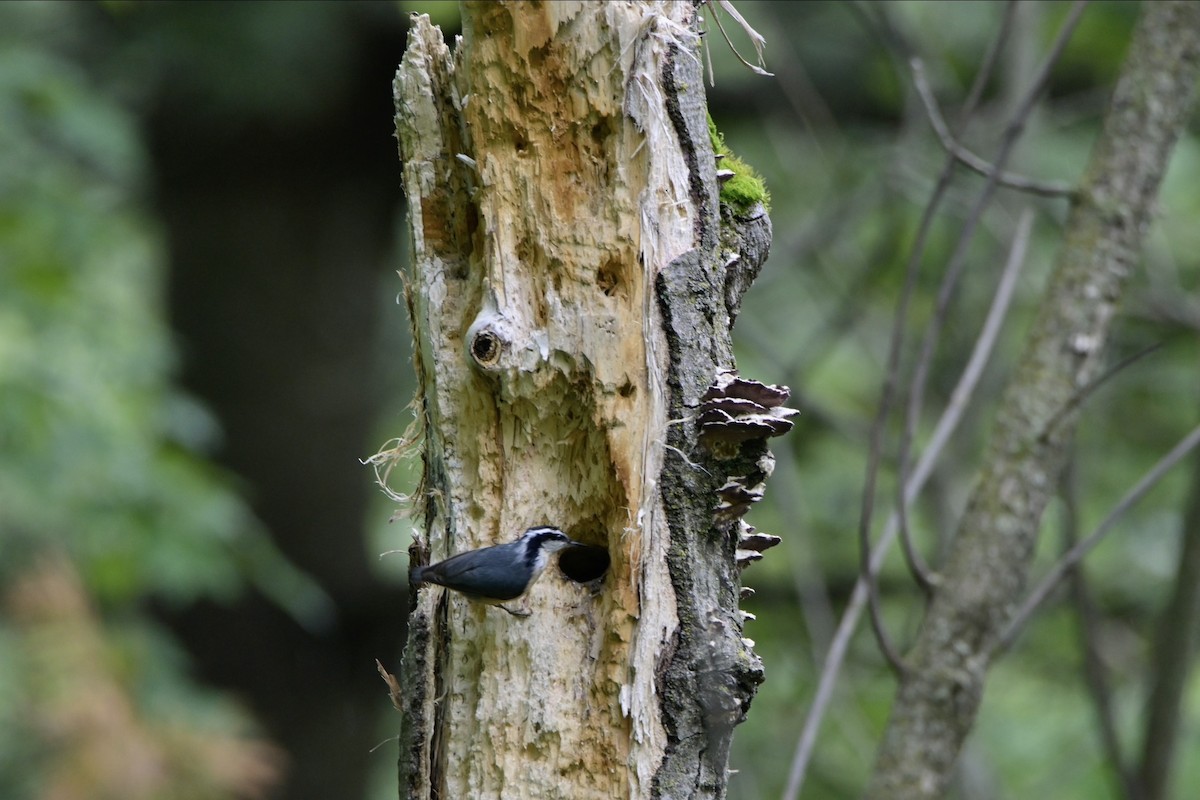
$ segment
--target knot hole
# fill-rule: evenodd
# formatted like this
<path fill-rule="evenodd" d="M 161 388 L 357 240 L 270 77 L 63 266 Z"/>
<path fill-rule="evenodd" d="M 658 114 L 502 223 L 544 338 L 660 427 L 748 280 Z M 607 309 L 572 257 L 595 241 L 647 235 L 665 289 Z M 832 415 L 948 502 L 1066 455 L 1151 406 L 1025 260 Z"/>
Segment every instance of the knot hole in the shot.
<path fill-rule="evenodd" d="M 495 365 L 499 360 L 502 350 L 502 342 L 499 336 L 487 329 L 476 334 L 471 344 L 471 354 L 478 364 L 483 367 L 490 367 Z"/>

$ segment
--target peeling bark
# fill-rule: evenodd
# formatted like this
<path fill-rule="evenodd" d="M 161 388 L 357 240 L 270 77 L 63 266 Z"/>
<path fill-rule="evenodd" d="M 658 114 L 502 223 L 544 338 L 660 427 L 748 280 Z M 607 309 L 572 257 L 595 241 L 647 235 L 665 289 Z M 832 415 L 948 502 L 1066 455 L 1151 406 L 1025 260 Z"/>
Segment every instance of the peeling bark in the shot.
<path fill-rule="evenodd" d="M 970 499 L 940 582 L 903 676 L 866 797 L 892 800 L 939 797 L 945 788 L 963 742 L 973 725 L 994 646 L 1025 586 L 1041 516 L 1055 488 L 1074 426 L 1073 400 L 1102 369 L 1105 342 L 1127 278 L 1136 261 L 1168 160 L 1189 112 L 1200 65 L 1200 4 L 1166 0 L 1145 4 L 1104 123 L 1067 224 L 1065 240 L 1019 368 L 1003 398 L 981 478 Z"/>
<path fill-rule="evenodd" d="M 764 212 L 741 222 L 719 209 L 714 155 L 709 141 L 693 4 L 688 2 L 556 3 L 464 3 L 464 34 L 452 55 L 426 17 L 416 17 L 396 82 L 397 126 L 415 250 L 407 294 L 413 324 L 425 471 L 420 497 L 425 523 L 410 552 L 418 563 L 513 539 L 531 525 L 554 524 L 578 540 L 608 548 L 612 567 L 599 588 L 569 582 L 553 566 L 531 592 L 532 617 L 521 620 L 431 587 L 415 597 L 400 682 L 404 690 L 400 764 L 402 792 L 411 797 L 722 797 L 731 728 L 743 718 L 763 671 L 742 633 L 737 545 L 746 528 L 739 515 L 714 516 L 718 489 L 733 477 L 762 483 L 771 469 L 761 437 L 716 448 L 700 447 L 694 410 L 719 373 L 734 369 L 729 333 L 734 305 L 765 258 L 770 226 Z M 740 281 L 727 293 L 729 249 L 744 239 L 757 243 L 738 258 Z M 755 236 L 730 230 L 744 222 Z"/>

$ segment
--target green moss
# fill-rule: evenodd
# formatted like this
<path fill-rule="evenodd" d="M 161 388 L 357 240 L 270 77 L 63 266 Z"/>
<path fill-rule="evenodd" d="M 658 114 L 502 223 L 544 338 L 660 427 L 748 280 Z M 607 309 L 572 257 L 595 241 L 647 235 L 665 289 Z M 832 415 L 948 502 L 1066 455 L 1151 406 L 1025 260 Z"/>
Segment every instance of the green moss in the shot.
<path fill-rule="evenodd" d="M 747 213 L 759 203 L 769 211 L 770 205 L 770 195 L 763 179 L 751 166 L 730 151 L 726 145 L 710 114 L 707 118 L 709 134 L 714 154 L 724 155 L 717 168 L 731 170 L 735 175 L 722 185 L 720 191 L 720 201 L 730 206 L 738 213 Z"/>

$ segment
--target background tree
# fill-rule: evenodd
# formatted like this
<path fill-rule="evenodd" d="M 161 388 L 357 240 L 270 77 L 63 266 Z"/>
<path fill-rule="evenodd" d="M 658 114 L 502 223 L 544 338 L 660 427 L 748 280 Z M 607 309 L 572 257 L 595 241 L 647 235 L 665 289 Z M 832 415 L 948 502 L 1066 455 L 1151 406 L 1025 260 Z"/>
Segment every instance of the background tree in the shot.
<path fill-rule="evenodd" d="M 940 573 L 930 579 L 931 604 L 909 657 L 897 662 L 900 687 L 867 796 L 880 799 L 942 796 L 962 742 L 972 729 L 988 666 L 1026 613 L 1021 598 L 1044 510 L 1059 483 L 1080 402 L 1101 375 L 1109 332 L 1123 289 L 1136 262 L 1166 166 L 1191 107 L 1200 65 L 1200 5 L 1165 1 L 1145 6 L 1096 146 L 1073 201 L 1062 248 L 1020 362 L 1003 399 L 981 473 Z M 995 187 L 1009 150 L 1002 149 L 985 188 Z M 1074 24 L 1074 16 L 1063 26 L 1065 35 Z M 1019 130 L 1019 116 L 1008 130 Z"/>

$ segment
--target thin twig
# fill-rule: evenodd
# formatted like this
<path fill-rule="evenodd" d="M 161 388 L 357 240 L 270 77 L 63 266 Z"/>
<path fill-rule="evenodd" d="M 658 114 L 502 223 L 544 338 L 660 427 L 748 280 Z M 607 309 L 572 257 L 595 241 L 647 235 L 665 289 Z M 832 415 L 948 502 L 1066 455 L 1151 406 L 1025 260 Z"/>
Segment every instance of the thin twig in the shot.
<path fill-rule="evenodd" d="M 1158 350 L 1163 346 L 1161 342 L 1151 345 L 1123 359 L 1105 372 L 1076 392 L 1048 422 L 1039 436 L 1039 440 L 1044 441 L 1050 436 L 1065 417 L 1076 409 L 1097 390 L 1119 373 L 1136 362 Z"/>
<path fill-rule="evenodd" d="M 825 659 L 835 626 L 836 615 L 824 575 L 812 559 L 801 554 L 811 551 L 811 542 L 805 540 L 806 533 L 812 526 L 799 524 L 795 537 L 789 536 L 789 558 L 797 599 L 811 643 L 811 656 L 814 668 L 819 668 Z M 780 486 L 803 486 L 793 448 L 780 448 L 776 455 L 777 462 L 773 478 Z M 783 512 L 783 519 L 800 520 L 804 518 L 804 499 L 800 492 L 783 492 L 772 495 Z"/>
<path fill-rule="evenodd" d="M 737 59 L 745 66 L 757 74 L 768 77 L 775 76 L 763 67 L 752 64 L 744 58 L 736 48 L 725 30 L 717 12 L 718 3 L 741 25 L 751 39 L 756 51 L 760 64 L 766 64 L 763 60 L 763 47 L 765 39 L 755 31 L 727 0 L 704 0 L 713 11 L 711 15 L 727 44 Z"/>
<path fill-rule="evenodd" d="M 954 134 L 956 138 L 963 135 L 984 94 L 993 71 L 1003 51 L 1003 46 L 1014 23 L 1018 6 L 1018 0 L 1008 0 L 1005 7 L 1000 32 L 990 43 L 974 81 L 960 112 Z"/>
<path fill-rule="evenodd" d="M 1033 214 L 1028 208 L 1021 213 L 997 291 L 997 296 L 980 337 L 989 341 L 987 352 L 991 351 L 991 345 L 998 333 L 1021 267 L 1024 263 L 1032 228 Z M 930 594 L 936 584 L 937 576 L 930 573 L 913 544 L 909 530 L 907 508 L 911 502 L 900 496 L 897 503 L 896 515 L 898 520 L 901 545 L 915 577 Z M 901 449 L 901 457 L 906 465 L 908 446 L 915 430 L 916 420 L 910 418 Z M 950 399 L 949 406 L 960 406 L 959 415 L 970 399 L 970 395 L 960 395 L 961 382 Z M 969 365 L 981 374 L 985 361 L 978 361 Z M 970 382 L 972 390 L 977 382 L 977 377 Z"/>
<path fill-rule="evenodd" d="M 1166 604 L 1156 616 L 1154 642 L 1148 657 L 1150 668 L 1149 691 L 1143 715 L 1143 733 L 1137 767 L 1137 784 L 1142 800 L 1164 800 L 1168 795 L 1180 744 L 1189 734 L 1186 722 L 1187 695 L 1200 640 L 1200 460 L 1192 457 L 1189 496 L 1183 516 L 1172 590 Z"/>
<path fill-rule="evenodd" d="M 871 567 L 873 561 L 870 534 L 877 480 L 883 449 L 883 437 L 894 396 L 894 390 L 898 377 L 904 323 L 907 317 L 907 310 L 916 282 L 919 260 L 914 258 L 910 261 L 894 321 L 890 350 L 879 403 L 870 433 L 866 472 L 862 496 L 858 529 L 860 580 L 865 581 L 870 620 L 878 646 L 895 673 L 902 676 L 906 669 L 883 625 L 879 608 L 879 594 L 876 576 Z M 929 228 L 922 226 L 916 246 L 923 248 L 923 236 Z M 933 206 L 929 205 L 925 217 L 931 220 Z"/>
<path fill-rule="evenodd" d="M 920 409 L 910 402 L 905 425 L 902 431 L 897 456 L 897 504 L 902 550 L 910 573 L 928 598 L 932 596 L 936 577 L 920 556 L 912 543 L 908 525 L 907 510 L 909 503 L 903 495 L 907 481 L 908 460 L 912 441 L 917 428 Z M 1006 6 L 999 33 L 990 44 L 963 107 L 957 126 L 960 133 L 966 129 L 996 65 L 1004 43 L 1015 18 L 1016 0 L 1011 0 Z M 909 265 L 910 273 L 915 279 L 914 271 L 924 255 L 924 242 L 935 211 L 953 176 L 956 161 L 951 154 L 943 166 L 935 191 L 927 207 Z M 1026 229 L 1017 259 L 1018 264 L 1023 261 L 1028 232 Z M 897 324 L 906 324 L 902 318 Z"/>
<path fill-rule="evenodd" d="M 911 532 L 908 522 L 908 505 L 901 495 L 896 507 L 902 553 L 911 574 L 927 600 L 932 598 L 935 587 L 940 579 L 927 564 L 912 540 Z M 904 483 L 902 474 L 897 483 L 897 490 L 899 494 L 904 495 Z M 907 461 L 907 455 L 902 457 Z"/>
<path fill-rule="evenodd" d="M 893 511 L 873 556 L 867 554 L 868 570 L 860 572 L 847 607 L 830 646 L 815 694 L 795 749 L 783 798 L 793 800 L 799 795 L 815 745 L 817 735 L 829 705 L 849 644 L 865 604 L 872 593 L 876 575 L 896 534 L 896 515 Z M 909 299 L 936 211 L 950 183 L 956 161 L 949 156 L 922 216 L 906 268 L 906 277 L 893 327 L 892 342 L 877 422 L 887 416 L 898 365 Z M 898 483 L 907 492 L 900 505 L 911 502 L 923 487 L 935 461 L 961 418 L 965 403 L 948 406 L 910 480 L 905 479 L 905 458 L 901 459 Z M 964 128 L 995 68 L 999 54 L 1012 26 L 1016 4 L 1009 0 L 1001 24 L 984 58 L 961 117 L 960 127 Z M 969 385 L 964 394 L 970 395 L 995 341 L 981 335 L 955 392 Z M 869 483 L 873 491 L 873 470 L 878 468 L 878 453 L 873 447 L 868 466 Z M 863 517 L 869 517 L 873 500 L 864 489 Z M 1002 300 L 999 291 L 991 312 L 1007 304 L 1009 295 Z M 978 369 L 972 370 L 978 359 Z M 989 323 L 994 315 L 989 312 Z"/>
<path fill-rule="evenodd" d="M 896 485 L 899 497 L 897 503 L 902 550 L 911 573 L 928 598 L 931 597 L 936 578 L 920 557 L 912 543 L 908 525 L 907 510 L 908 504 L 902 494 L 907 481 L 908 460 L 912 441 L 916 433 L 919 410 L 910 405 L 905 427 L 902 432 L 897 456 L 898 474 Z M 963 132 L 969 124 L 997 62 L 1008 33 L 1015 18 L 1016 0 L 1011 0 L 1006 6 L 999 33 L 991 42 L 962 109 L 957 125 L 958 133 Z M 944 192 L 946 183 L 952 178 L 956 161 L 952 154 L 944 166 L 939 181 L 939 191 Z M 1025 228 L 1025 237 L 1019 237 L 1022 243 L 1016 263 L 1020 264 L 1024 257 L 1024 247 L 1028 232 Z M 923 257 L 923 247 L 921 252 L 919 257 Z"/>
<path fill-rule="evenodd" d="M 1028 237 L 1017 236 L 983 327 L 961 376 L 951 395 L 950 401 L 938 422 L 928 444 L 907 481 L 904 502 L 911 505 L 932 473 L 933 467 L 962 418 L 990 356 L 1007 313 L 1023 261 L 1024 249 Z M 815 744 L 818 731 L 831 701 L 834 688 L 851 639 L 867 599 L 869 577 L 860 574 L 833 639 L 794 755 L 787 787 L 783 796 L 787 800 L 795 800 L 799 793 Z M 879 572 L 887 550 L 898 533 L 898 512 L 893 512 L 886 524 L 871 561 L 870 577 Z M 1023 217 L 1018 230 L 1031 224 L 1031 212 L 1026 211 L 1030 223 Z"/>
<path fill-rule="evenodd" d="M 771 73 L 765 71 L 765 61 L 764 52 L 766 39 L 746 21 L 730 0 L 716 0 L 717 4 L 726 10 L 735 21 L 739 23 L 749 38 L 756 51 L 756 56 L 764 74 L 770 77 Z"/>
<path fill-rule="evenodd" d="M 928 374 L 949 303 L 966 263 L 966 256 L 976 228 L 998 185 L 999 177 L 1030 115 L 1048 80 L 1053 65 L 1058 61 L 1087 4 L 1087 0 L 1075 0 L 1047 56 L 1004 131 L 995 161 L 995 171 L 989 175 L 968 215 L 948 263 L 945 276 L 936 301 L 935 311 L 923 340 L 921 353 L 915 368 L 909 401 L 910 414 L 919 415 Z"/>
<path fill-rule="evenodd" d="M 817 732 L 833 694 L 833 688 L 864 603 L 870 594 L 870 584 L 874 581 L 869 570 L 865 576 L 860 575 L 853 594 L 829 651 L 829 660 L 821 674 L 821 680 L 798 741 L 784 797 L 788 800 L 796 798 L 815 745 Z M 1033 100 L 1039 95 L 1050 68 L 1061 54 L 1070 33 L 1074 29 L 1085 2 L 1076 0 L 1051 52 L 1014 120 L 1022 125 L 1032 109 Z M 997 159 L 997 167 L 1003 167 L 1020 126 L 1010 125 L 1002 144 L 1001 154 Z M 995 175 L 991 175 L 977 206 L 977 210 L 996 188 Z M 881 536 L 880 547 L 872 560 L 882 564 L 885 544 Z M 960 239 L 959 246 L 951 260 L 961 263 L 964 239 Z M 974 211 L 968 221 L 966 233 L 976 225 L 978 210 Z M 941 180 L 931 205 L 945 189 Z M 922 236 L 918 233 L 918 244 L 923 247 Z M 1012 14 L 1007 14 L 1006 27 L 1012 19 Z M 1007 28 L 1000 33 L 1007 36 Z M 926 209 L 926 219 L 931 216 Z M 925 344 L 932 348 L 927 338 Z"/>
<path fill-rule="evenodd" d="M 905 429 L 906 441 L 915 430 L 922 411 L 925 389 L 942 328 L 948 315 L 950 301 L 966 264 L 966 256 L 976 228 L 998 185 L 1000 175 L 1030 115 L 1048 80 L 1052 67 L 1060 57 L 1087 4 L 1087 0 L 1075 0 L 1047 56 L 1004 131 L 996 157 L 995 171 L 989 175 L 966 219 L 948 263 L 936 300 L 934 312 L 926 329 L 918 359 L 914 368 L 907 401 L 907 423 Z M 906 454 L 902 445 L 901 456 Z"/>
<path fill-rule="evenodd" d="M 919 275 L 919 270 L 936 211 L 948 188 L 953 175 L 954 159 L 949 159 L 944 167 L 929 201 L 924 210 L 906 268 L 905 279 L 895 315 L 879 405 L 872 424 L 858 533 L 860 546 L 860 575 L 865 576 L 872 629 L 879 645 L 889 664 L 898 675 L 904 672 L 904 666 L 881 623 L 877 582 L 870 566 L 872 562 L 870 531 L 873 514 L 875 490 L 879 467 L 882 459 L 883 435 L 892 406 L 899 373 L 909 306 Z M 904 547 L 904 553 L 908 568 L 920 587 L 928 594 L 932 586 L 930 572 L 911 547 Z M 897 490 L 903 491 L 907 444 L 902 444 Z"/>
<path fill-rule="evenodd" d="M 894 322 L 890 350 L 878 407 L 871 427 L 858 530 L 860 581 L 865 581 L 867 600 L 871 625 L 877 644 L 895 674 L 902 677 L 906 668 L 884 627 L 879 608 L 879 594 L 876 573 L 872 571 L 872 546 L 870 538 L 877 479 L 883 451 L 883 436 L 893 400 L 899 369 L 900 352 L 908 305 L 915 286 L 919 262 L 915 258 L 910 262 Z"/>
<path fill-rule="evenodd" d="M 907 666 L 892 641 L 883 622 L 878 589 L 877 574 L 871 571 L 871 547 L 868 528 L 860 527 L 860 574 L 867 577 L 869 619 L 878 647 L 895 675 L 902 678 L 908 670 Z M 868 490 L 873 492 L 873 485 Z"/>
<path fill-rule="evenodd" d="M 998 172 L 996 168 L 958 142 L 944 120 L 926 76 L 923 64 L 919 58 L 913 57 L 910 62 L 914 85 L 928 115 L 930 123 L 944 149 L 966 167 L 985 177 L 995 176 L 998 183 L 1009 188 L 1045 197 L 1074 197 L 1077 189 L 1063 182 L 1042 181 L 1008 172 Z"/>
<path fill-rule="evenodd" d="M 1067 571 L 1071 569 L 1097 545 L 1126 511 L 1140 499 L 1180 460 L 1200 443 L 1200 425 L 1198 425 L 1166 455 L 1155 464 L 1139 481 L 1113 508 L 1092 534 L 1072 547 L 1047 574 L 1012 617 L 989 654 L 989 660 L 1010 647 L 1025 625 L 1048 595 L 1056 588 Z"/>
<path fill-rule="evenodd" d="M 1097 645 L 1097 611 L 1081 564 L 1069 570 L 1069 588 L 1078 623 L 1083 676 L 1094 706 L 1101 746 L 1105 754 L 1105 761 L 1111 767 L 1123 800 L 1138 800 L 1138 793 L 1119 740 L 1108 676 Z M 1061 480 L 1060 497 L 1062 501 L 1062 533 L 1064 552 L 1068 551 L 1078 540 L 1078 504 L 1074 453 L 1068 457 Z"/>
<path fill-rule="evenodd" d="M 836 144 L 841 152 L 843 139 L 835 116 L 811 79 L 791 37 L 779 36 L 774 39 L 776 69 L 780 79 L 777 83 L 789 102 L 794 112 L 801 120 L 819 151 L 823 147 L 821 132 L 827 132 L 832 144 Z M 783 23 L 777 12 L 777 4 L 768 3 L 760 5 L 765 25 L 776 30 L 782 30 Z M 833 164 L 835 159 L 827 156 L 822 151 L 821 160 Z"/>

